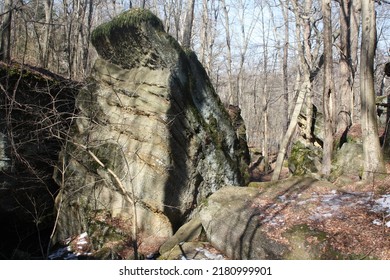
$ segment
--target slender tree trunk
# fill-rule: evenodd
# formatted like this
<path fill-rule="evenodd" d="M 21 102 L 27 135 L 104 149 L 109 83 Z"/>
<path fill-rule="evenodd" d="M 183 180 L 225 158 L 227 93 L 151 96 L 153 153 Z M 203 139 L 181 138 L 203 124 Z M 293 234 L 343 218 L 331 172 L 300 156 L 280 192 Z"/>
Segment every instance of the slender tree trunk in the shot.
<path fill-rule="evenodd" d="M 283 16 L 285 24 L 284 34 L 283 57 L 282 65 L 283 77 L 283 103 L 282 110 L 284 113 L 285 118 L 283 124 L 283 135 L 286 133 L 288 126 L 290 116 L 289 115 L 289 93 L 288 70 L 288 66 L 289 44 L 289 14 L 288 9 L 289 1 L 287 0 L 285 4 L 280 1 L 282 8 Z"/>
<path fill-rule="evenodd" d="M 299 86 L 299 90 L 297 94 L 297 99 L 291 118 L 287 131 L 284 137 L 279 150 L 277 159 L 272 177 L 272 181 L 275 181 L 279 179 L 280 175 L 282 169 L 285 156 L 286 155 L 288 146 L 291 140 L 295 130 L 298 123 L 298 119 L 302 109 L 305 99 L 307 93 L 311 91 L 310 81 L 306 80 Z"/>
<path fill-rule="evenodd" d="M 183 48 L 187 48 L 190 49 L 191 47 L 192 32 L 193 26 L 194 14 L 195 0 L 189 0 L 186 14 L 183 32 L 182 37 L 182 44 Z"/>
<path fill-rule="evenodd" d="M 351 52 L 351 26 L 352 0 L 340 0 L 340 58 L 339 62 L 340 72 L 340 84 L 339 88 L 340 96 L 340 105 L 338 113 L 338 117 L 337 130 L 343 132 L 347 130 L 352 124 L 352 120 L 351 118 L 353 109 L 351 99 L 353 99 L 352 67 Z"/>
<path fill-rule="evenodd" d="M 0 60 L 5 62 L 8 63 L 11 61 L 11 26 L 13 10 L 13 1 L 11 0 L 5 0 L 4 5 L 5 10 L 4 8 L 5 13 L 3 16 L 3 20 L 1 26 L 1 31 L 0 29 L 1 35 L 0 56 Z"/>
<path fill-rule="evenodd" d="M 305 64 L 307 69 L 304 70 L 305 75 L 310 75 L 310 71 L 313 67 L 313 59 L 311 39 L 312 26 L 311 21 L 312 0 L 305 0 L 304 7 L 303 31 L 303 49 Z M 310 90 L 306 96 L 306 104 L 305 108 L 306 122 L 304 130 L 304 134 L 306 139 L 310 142 L 312 139 L 312 128 L 313 118 L 312 120 L 313 112 L 313 93 L 311 89 L 312 85 L 310 83 Z M 298 20 L 299 16 L 298 14 L 295 19 Z M 296 14 L 299 11 L 295 10 Z"/>
<path fill-rule="evenodd" d="M 298 0 L 292 0 L 291 2 L 293 9 L 296 24 L 295 33 L 297 44 L 297 50 L 299 62 L 299 71 L 297 79 L 298 80 L 297 99 L 294 109 L 292 113 L 287 131 L 283 138 L 278 154 L 273 175 L 271 180 L 278 180 L 280 176 L 281 171 L 286 154 L 288 146 L 293 136 L 298 122 L 298 118 L 302 110 L 304 102 L 306 105 L 306 112 L 307 120 L 304 135 L 308 140 L 311 138 L 312 110 L 311 96 L 312 94 L 312 80 L 315 76 L 313 62 L 313 56 L 311 52 L 310 34 L 310 8 L 313 0 L 306 0 L 304 4 L 305 16 L 306 17 L 303 21 L 300 11 Z"/>
<path fill-rule="evenodd" d="M 361 118 L 363 143 L 364 165 L 363 179 L 368 179 L 373 177 L 375 172 L 384 172 L 385 170 L 384 162 L 379 140 L 376 110 L 374 83 L 374 60 L 376 48 L 376 25 L 375 0 L 361 0 L 362 14 L 362 36 L 360 62 L 360 86 L 361 108 Z"/>
<path fill-rule="evenodd" d="M 85 40 L 84 39 L 83 56 L 83 68 L 85 73 L 89 73 L 89 69 L 90 63 L 89 56 L 90 40 L 92 28 L 92 22 L 94 11 L 94 5 L 93 0 L 89 0 L 88 3 L 88 11 L 87 26 L 86 30 L 87 34 Z"/>
<path fill-rule="evenodd" d="M 352 9 L 353 11 L 351 15 L 351 27 L 350 25 L 351 33 L 351 53 L 352 81 L 352 85 L 356 84 L 355 83 L 355 79 L 356 73 L 358 69 L 358 65 L 359 43 L 360 24 L 361 9 L 361 5 L 360 0 L 352 0 Z M 351 120 L 354 124 L 355 112 L 354 114 L 355 100 L 355 92 L 352 92 L 352 96 L 350 100 L 351 104 L 350 103 L 351 113 Z"/>
<path fill-rule="evenodd" d="M 229 15 L 225 1 L 226 0 L 221 0 L 222 7 L 224 15 L 224 24 L 226 39 L 226 45 L 227 51 L 226 55 L 227 61 L 226 60 L 227 65 L 228 79 L 228 97 L 229 103 L 233 104 L 234 105 L 238 105 L 238 100 L 237 95 L 233 93 L 233 87 L 232 66 L 232 54 L 231 47 L 230 30 L 229 25 L 230 27 Z"/>
<path fill-rule="evenodd" d="M 263 108 L 262 112 L 263 116 L 263 145 L 262 152 L 264 159 L 264 171 L 267 173 L 269 170 L 269 135 L 268 122 L 269 124 L 268 115 L 269 105 L 268 105 L 270 97 L 269 98 L 268 87 L 268 43 L 269 35 L 266 36 L 266 27 L 264 19 L 265 17 L 263 12 L 261 19 L 261 23 L 262 29 L 264 33 L 262 41 L 263 47 L 263 66 L 262 73 L 263 71 L 262 88 L 261 92 L 262 98 L 262 104 Z M 263 7 L 261 11 L 264 11 Z"/>
<path fill-rule="evenodd" d="M 203 0 L 202 3 L 202 15 L 201 32 L 200 45 L 201 43 L 200 50 L 200 62 L 204 65 L 205 65 L 206 59 L 206 52 L 208 47 L 208 41 L 209 21 L 209 17 L 208 0 Z"/>
<path fill-rule="evenodd" d="M 51 34 L 52 17 L 53 9 L 53 0 L 45 0 L 44 4 L 45 6 L 45 30 L 42 45 L 42 53 L 41 66 L 45 68 L 47 68 L 49 63 L 49 54 L 50 48 L 49 46 Z"/>
<path fill-rule="evenodd" d="M 263 81 L 262 97 L 263 95 L 263 112 L 262 110 L 263 118 L 263 143 L 262 152 L 264 159 L 264 171 L 267 173 L 269 170 L 269 147 L 268 143 L 269 139 L 268 118 L 268 98 L 267 80 Z"/>
<path fill-rule="evenodd" d="M 340 0 L 340 58 L 339 62 L 340 68 L 340 84 L 339 88 L 340 98 L 340 104 L 337 115 L 338 120 L 337 123 L 337 130 L 344 132 L 354 123 L 354 102 L 355 104 L 354 92 L 355 76 L 357 68 L 359 41 L 360 17 L 360 0 Z"/>
<path fill-rule="evenodd" d="M 323 96 L 324 131 L 323 153 L 322 166 L 322 173 L 327 176 L 331 173 L 331 165 L 333 146 L 333 112 L 332 100 L 334 97 L 333 74 L 332 32 L 331 9 L 331 0 L 322 0 L 322 10 L 324 26 L 324 73 Z"/>

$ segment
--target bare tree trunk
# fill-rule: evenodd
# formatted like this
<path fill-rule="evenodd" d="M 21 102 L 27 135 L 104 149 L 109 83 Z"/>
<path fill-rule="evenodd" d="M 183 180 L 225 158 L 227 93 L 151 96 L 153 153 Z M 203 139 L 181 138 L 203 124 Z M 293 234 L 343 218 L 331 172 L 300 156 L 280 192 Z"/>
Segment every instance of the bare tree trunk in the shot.
<path fill-rule="evenodd" d="M 295 130 L 298 123 L 298 119 L 302 109 L 305 99 L 307 93 L 311 91 L 310 81 L 306 80 L 300 85 L 298 85 L 299 89 L 297 99 L 291 118 L 287 131 L 284 137 L 279 150 L 277 159 L 272 177 L 272 181 L 275 181 L 279 179 L 285 156 L 286 155 L 288 146 L 291 140 Z"/>
<path fill-rule="evenodd" d="M 8 63 L 11 61 L 11 27 L 13 8 L 13 1 L 11 0 L 5 0 L 4 4 L 5 12 L 3 16 L 3 20 L 1 26 L 1 31 L 0 29 L 1 35 L 0 56 L 0 60 L 5 62 Z"/>
<path fill-rule="evenodd" d="M 269 122 L 268 118 L 269 104 L 270 98 L 268 90 L 268 48 L 269 34 L 266 35 L 266 28 L 264 12 L 264 8 L 262 5 L 262 10 L 261 23 L 263 34 L 262 38 L 263 50 L 263 68 L 262 70 L 263 74 L 261 96 L 262 94 L 262 104 L 263 108 L 262 112 L 263 122 L 263 143 L 262 152 L 264 159 L 264 171 L 266 174 L 269 170 L 269 135 L 268 122 Z"/>
<path fill-rule="evenodd" d="M 303 29 L 303 48 L 304 58 L 306 66 L 304 71 L 305 75 L 310 75 L 310 71 L 313 66 L 313 59 L 311 39 L 312 26 L 311 22 L 311 18 L 312 0 L 305 0 L 304 5 L 304 17 L 302 21 Z M 305 138 L 310 142 L 312 138 L 312 128 L 313 118 L 312 120 L 313 112 L 313 94 L 311 88 L 312 86 L 310 82 L 310 90 L 306 96 L 306 107 L 305 105 L 306 125 L 304 131 Z M 297 9 L 294 9 L 295 13 L 297 14 L 296 18 L 297 22 L 300 17 L 297 13 L 299 13 Z"/>
<path fill-rule="evenodd" d="M 50 49 L 49 47 L 51 31 L 52 20 L 53 6 L 53 0 L 47 0 L 44 2 L 45 12 L 45 29 L 42 46 L 43 47 L 42 52 L 41 66 L 45 68 L 47 68 L 49 63 L 49 53 Z"/>
<path fill-rule="evenodd" d="M 333 146 L 333 106 L 332 101 L 334 97 L 333 74 L 332 32 L 331 9 L 331 0 L 322 0 L 322 10 L 324 26 L 324 73 L 323 96 L 324 131 L 323 153 L 322 166 L 322 173 L 327 176 L 331 173 L 331 165 Z"/>
<path fill-rule="evenodd" d="M 209 17 L 208 0 L 203 0 L 202 3 L 202 15 L 201 32 L 201 36 L 200 45 L 201 43 L 200 50 L 200 62 L 204 65 L 205 65 L 206 59 L 206 52 L 208 47 L 208 39 L 209 21 Z"/>
<path fill-rule="evenodd" d="M 355 77 L 358 67 L 358 61 L 359 39 L 360 25 L 361 5 L 360 0 L 352 0 L 352 9 L 353 11 L 351 15 L 351 27 L 350 25 L 351 33 L 351 51 L 352 83 L 352 87 L 355 83 Z M 352 92 L 352 98 L 350 99 L 351 105 L 350 103 L 351 113 L 351 118 L 352 124 L 354 121 L 354 108 L 355 94 L 356 93 Z"/>
<path fill-rule="evenodd" d="M 262 151 L 264 163 L 264 172 L 268 173 L 269 169 L 269 147 L 268 143 L 269 139 L 268 120 L 268 97 L 267 82 L 266 77 L 264 82 L 263 80 L 263 87 L 262 91 L 263 101 L 263 109 L 262 113 L 263 117 L 263 144 Z"/>
<path fill-rule="evenodd" d="M 297 48 L 299 63 L 299 72 L 297 78 L 298 82 L 297 99 L 290 121 L 287 131 L 283 138 L 278 154 L 273 175 L 271 180 L 278 180 L 280 176 L 281 171 L 286 154 L 288 146 L 291 140 L 298 122 L 298 118 L 304 103 L 306 103 L 306 112 L 307 120 L 304 135 L 306 139 L 310 140 L 311 136 L 312 112 L 312 103 L 311 99 L 312 91 L 312 80 L 315 76 L 315 68 L 313 64 L 313 56 L 311 46 L 310 15 L 312 0 L 306 0 L 304 4 L 304 16 L 301 15 L 298 0 L 292 0 L 291 2 L 293 9 L 296 24 L 295 33 L 297 44 Z"/>
<path fill-rule="evenodd" d="M 260 6 L 261 6 L 262 15 L 258 16 L 255 16 L 249 20 L 247 16 L 248 11 L 248 2 L 246 1 L 240 0 L 238 6 L 238 18 L 240 34 L 241 44 L 239 48 L 240 57 L 236 80 L 236 91 L 237 105 L 241 106 L 240 102 L 243 97 L 245 68 L 244 68 L 247 57 L 248 48 L 249 46 L 250 40 L 259 18 L 263 19 L 262 20 L 262 27 L 264 35 L 263 36 L 263 41 L 264 39 L 265 35 L 268 39 L 270 30 L 265 28 L 264 15 L 264 11 L 266 7 L 266 3 L 261 2 Z M 263 48 L 266 48 L 265 44 Z"/>
<path fill-rule="evenodd" d="M 339 62 L 340 68 L 340 105 L 338 111 L 338 115 L 337 130 L 344 132 L 352 125 L 354 113 L 354 86 L 357 61 L 359 30 L 360 5 L 356 4 L 361 0 L 340 0 L 340 58 Z"/>
<path fill-rule="evenodd" d="M 182 35 L 182 44 L 183 48 L 187 48 L 189 49 L 191 48 L 192 30 L 193 26 L 194 14 L 195 0 L 189 0 L 186 14 L 183 32 Z"/>
<path fill-rule="evenodd" d="M 364 165 L 363 179 L 368 179 L 373 177 L 375 172 L 384 172 L 385 170 L 384 162 L 379 140 L 378 135 L 378 130 L 376 110 L 374 83 L 374 60 L 376 48 L 376 25 L 375 0 L 361 0 L 362 14 L 362 36 L 360 62 L 360 86 L 361 108 L 361 118 L 363 143 Z"/>
<path fill-rule="evenodd" d="M 215 43 L 217 36 L 217 32 L 219 17 L 219 13 L 218 0 L 203 0 L 203 5 L 204 9 L 203 14 L 203 29 L 202 44 L 203 46 L 201 50 L 201 60 L 207 72 L 211 79 L 215 82 L 215 77 L 217 76 L 218 70 L 213 68 L 216 56 L 215 51 Z M 214 86 L 217 86 L 216 82 Z"/>
<path fill-rule="evenodd" d="M 227 59 L 226 64 L 227 62 L 228 82 L 228 97 L 229 103 L 233 104 L 234 105 L 238 105 L 238 100 L 237 95 L 233 93 L 233 87 L 232 66 L 232 57 L 230 31 L 229 25 L 230 27 L 229 15 L 225 1 L 226 0 L 221 0 L 222 7 L 224 14 L 225 19 L 224 24 L 226 39 L 227 54 Z"/>
<path fill-rule="evenodd" d="M 340 70 L 340 108 L 338 113 L 338 117 L 337 130 L 343 132 L 347 130 L 352 124 L 351 113 L 353 109 L 351 106 L 352 105 L 351 98 L 353 98 L 352 70 L 351 59 L 351 18 L 352 0 L 340 0 L 340 58 L 339 62 Z"/>
<path fill-rule="evenodd" d="M 87 28 L 86 30 L 87 34 L 85 39 L 84 37 L 83 57 L 83 69 L 85 73 L 89 73 L 89 56 L 90 40 L 92 28 L 92 22 L 94 10 L 94 2 L 93 0 L 89 0 L 88 3 L 88 9 Z"/>
<path fill-rule="evenodd" d="M 288 9 L 289 1 L 287 0 L 284 5 L 282 1 L 279 2 L 281 3 L 283 16 L 285 24 L 284 34 L 283 57 L 282 67 L 283 75 L 283 104 L 282 109 L 285 117 L 283 125 L 283 135 L 285 134 L 288 128 L 289 118 L 290 118 L 289 113 L 289 93 L 288 70 L 288 66 L 289 44 L 289 14 Z"/>

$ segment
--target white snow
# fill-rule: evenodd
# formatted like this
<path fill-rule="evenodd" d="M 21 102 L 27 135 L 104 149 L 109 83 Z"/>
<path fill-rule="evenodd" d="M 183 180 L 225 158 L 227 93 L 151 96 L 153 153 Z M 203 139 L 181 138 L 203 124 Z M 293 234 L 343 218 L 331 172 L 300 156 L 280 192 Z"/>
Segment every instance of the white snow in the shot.
<path fill-rule="evenodd" d="M 375 204 L 372 209 L 372 211 L 377 212 L 383 212 L 390 213 L 390 195 L 388 194 L 386 195 L 382 195 L 380 199 L 375 200 Z"/>
<path fill-rule="evenodd" d="M 204 259 L 213 260 L 222 260 L 224 259 L 223 255 L 220 254 L 216 254 L 212 253 L 208 250 L 204 248 L 199 248 L 199 247 L 195 249 L 198 252 L 203 253 L 203 254 L 206 258 Z"/>

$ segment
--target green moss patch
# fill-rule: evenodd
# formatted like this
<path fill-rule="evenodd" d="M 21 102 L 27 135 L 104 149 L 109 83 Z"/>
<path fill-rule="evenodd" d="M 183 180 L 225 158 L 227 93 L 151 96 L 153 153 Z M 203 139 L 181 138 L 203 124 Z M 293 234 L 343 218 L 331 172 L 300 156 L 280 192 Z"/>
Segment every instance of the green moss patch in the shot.
<path fill-rule="evenodd" d="M 145 23 L 156 29 L 160 31 L 164 31 L 163 25 L 160 19 L 148 10 L 140 9 L 131 9 L 122 13 L 113 19 L 109 22 L 102 24 L 95 29 L 92 33 L 91 39 L 94 46 L 98 46 L 101 42 L 100 40 L 104 39 L 105 37 L 109 37 L 111 33 L 114 33 L 118 31 L 132 30 L 143 23 Z"/>
<path fill-rule="evenodd" d="M 288 160 L 289 169 L 294 175 L 298 176 L 302 176 L 308 174 L 315 173 L 319 171 L 318 167 L 321 163 L 322 153 L 321 149 L 313 146 L 306 146 L 300 142 L 295 142 L 292 148 L 291 154 Z"/>

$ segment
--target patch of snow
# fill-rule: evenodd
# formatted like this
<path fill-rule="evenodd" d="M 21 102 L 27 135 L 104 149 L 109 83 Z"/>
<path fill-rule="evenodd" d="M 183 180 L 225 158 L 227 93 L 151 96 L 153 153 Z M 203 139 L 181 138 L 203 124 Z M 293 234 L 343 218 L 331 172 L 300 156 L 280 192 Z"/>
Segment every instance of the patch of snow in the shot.
<path fill-rule="evenodd" d="M 371 199 L 371 193 L 352 192 L 354 193 L 339 193 L 335 190 L 332 190 L 331 193 L 325 194 L 312 193 L 312 199 L 317 200 L 320 204 L 316 209 L 314 213 L 309 217 L 312 220 L 320 221 L 326 219 L 333 217 L 342 217 L 341 207 L 354 207 L 368 204 Z"/>
<path fill-rule="evenodd" d="M 380 199 L 375 200 L 375 204 L 372 208 L 372 211 L 377 213 L 379 212 L 383 212 L 390 213 L 390 195 L 382 195 Z"/>
<path fill-rule="evenodd" d="M 224 259 L 223 255 L 219 254 L 216 254 L 212 253 L 208 250 L 204 248 L 196 248 L 196 251 L 201 253 L 209 260 L 222 260 Z"/>
<path fill-rule="evenodd" d="M 375 225 L 382 226 L 383 224 L 381 220 L 379 219 L 375 219 L 372 223 Z M 385 226 L 389 228 L 390 228 L 390 221 L 389 221 L 385 223 Z"/>

